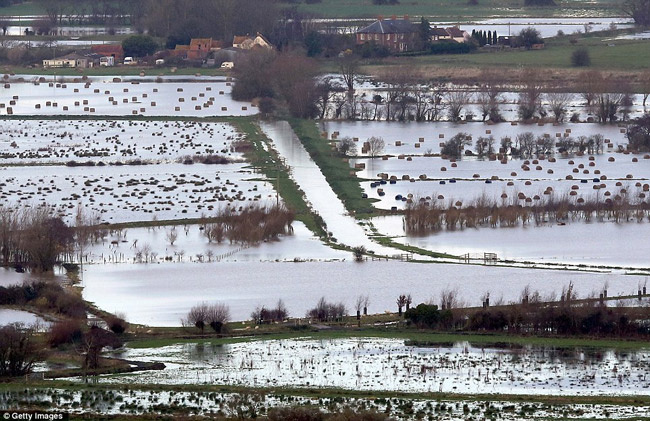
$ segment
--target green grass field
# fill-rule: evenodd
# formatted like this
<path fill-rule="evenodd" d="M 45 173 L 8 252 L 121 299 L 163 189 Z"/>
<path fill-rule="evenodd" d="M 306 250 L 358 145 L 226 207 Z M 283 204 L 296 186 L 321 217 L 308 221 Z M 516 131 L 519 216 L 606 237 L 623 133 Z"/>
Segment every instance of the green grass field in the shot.
<path fill-rule="evenodd" d="M 4 7 L 0 8 L 0 16 L 22 16 L 37 15 L 46 14 L 41 4 L 33 1 L 32 1 L 22 3 L 13 5 L 8 7 Z"/>
<path fill-rule="evenodd" d="M 609 37 L 588 37 L 580 38 L 576 44 L 571 44 L 569 37 L 549 39 L 544 50 L 529 50 L 510 49 L 499 51 L 479 51 L 468 54 L 446 55 L 431 55 L 387 60 L 382 63 L 366 66 L 366 70 L 371 72 L 379 70 L 382 66 L 398 65 L 427 66 L 463 68 L 506 67 L 515 70 L 520 67 L 551 68 L 587 70 L 591 69 L 602 70 L 634 71 L 650 68 L 650 43 L 646 40 L 613 40 Z M 589 52 L 591 59 L 591 67 L 573 68 L 571 62 L 571 55 L 578 47 L 585 47 Z"/>
<path fill-rule="evenodd" d="M 578 0 L 556 0 L 558 7 L 522 7 L 523 0 L 479 0 L 478 5 L 473 6 L 469 5 L 467 0 L 402 0 L 398 5 L 374 5 L 372 0 L 322 0 L 322 3 L 306 4 L 300 4 L 299 9 L 305 12 L 326 17 L 348 18 L 353 17 L 369 17 L 398 15 L 423 16 L 448 19 L 459 21 L 465 21 L 475 18 L 498 17 L 592 17 L 621 16 L 620 2 L 613 0 L 596 0 L 587 2 Z"/>

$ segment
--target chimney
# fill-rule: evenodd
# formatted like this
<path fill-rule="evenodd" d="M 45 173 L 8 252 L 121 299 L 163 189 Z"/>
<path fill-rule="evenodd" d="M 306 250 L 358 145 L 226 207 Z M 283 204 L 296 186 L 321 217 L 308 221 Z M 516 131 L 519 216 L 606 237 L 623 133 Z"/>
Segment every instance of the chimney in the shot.
<path fill-rule="evenodd" d="M 408 21 L 409 19 L 409 15 L 404 15 L 404 20 Z"/>
<path fill-rule="evenodd" d="M 381 15 L 379 15 L 377 19 L 380 21 L 383 21 L 383 16 Z"/>
<path fill-rule="evenodd" d="M 396 20 L 396 15 L 392 15 L 391 18 L 391 20 Z"/>

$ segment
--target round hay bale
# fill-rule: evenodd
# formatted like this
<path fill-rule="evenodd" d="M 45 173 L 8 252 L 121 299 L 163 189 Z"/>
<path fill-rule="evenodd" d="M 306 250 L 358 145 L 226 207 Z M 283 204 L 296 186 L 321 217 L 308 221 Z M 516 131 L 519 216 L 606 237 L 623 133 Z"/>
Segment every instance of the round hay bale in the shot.
<path fill-rule="evenodd" d="M 608 160 L 608 162 L 615 162 L 615 158 L 613 157 L 609 157 Z"/>

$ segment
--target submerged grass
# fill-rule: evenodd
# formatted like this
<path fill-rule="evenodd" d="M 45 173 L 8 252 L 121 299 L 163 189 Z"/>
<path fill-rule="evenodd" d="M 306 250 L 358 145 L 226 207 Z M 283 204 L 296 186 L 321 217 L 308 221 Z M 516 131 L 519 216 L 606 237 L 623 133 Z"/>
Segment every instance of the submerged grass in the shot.
<path fill-rule="evenodd" d="M 541 336 L 520 336 L 500 334 L 462 333 L 442 333 L 412 329 L 370 328 L 315 330 L 305 332 L 304 330 L 289 330 L 260 335 L 213 338 L 165 338 L 139 339 L 128 342 L 128 346 L 132 348 L 154 348 L 187 343 L 205 343 L 215 345 L 222 345 L 262 340 L 307 339 L 327 340 L 332 339 L 367 338 L 403 339 L 414 345 L 440 346 L 458 342 L 469 342 L 476 346 L 490 347 L 497 343 L 502 344 L 521 346 L 527 345 L 560 348 L 602 348 L 622 350 L 634 350 L 645 349 L 650 346 L 647 341 L 640 340 L 604 339 L 594 339 L 581 337 Z"/>

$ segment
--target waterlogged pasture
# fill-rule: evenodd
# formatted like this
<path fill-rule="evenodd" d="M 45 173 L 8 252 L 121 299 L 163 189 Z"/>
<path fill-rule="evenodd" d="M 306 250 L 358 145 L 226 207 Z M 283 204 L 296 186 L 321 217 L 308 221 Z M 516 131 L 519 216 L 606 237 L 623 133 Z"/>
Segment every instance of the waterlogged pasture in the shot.
<path fill-rule="evenodd" d="M 385 413 L 403 420 L 420 419 L 423 415 L 442 419 L 457 419 L 461 417 L 488 417 L 498 415 L 502 420 L 543 419 L 561 417 L 565 419 L 590 418 L 624 419 L 636 416 L 646 416 L 644 408 L 624 405 L 601 405 L 585 404 L 551 405 L 534 402 L 516 402 L 500 401 L 478 402 L 474 400 L 432 400 L 401 398 L 353 398 L 347 397 L 323 398 L 284 395 L 280 393 L 272 394 L 240 394 L 215 392 L 194 392 L 159 390 L 155 391 L 141 390 L 87 390 L 83 392 L 54 388 L 46 391 L 27 389 L 0 393 L 0 410 L 23 409 L 25 404 L 37 405 L 42 409 L 47 407 L 75 414 L 90 414 L 97 413 L 113 415 L 122 414 L 136 415 L 157 414 L 170 411 L 183 412 L 193 415 L 214 416 L 236 416 L 238 411 L 253 411 L 257 414 L 265 414 L 269 409 L 291 406 L 316 406 L 328 411 L 335 411 L 347 408 L 357 411 L 372 410 Z"/>
<path fill-rule="evenodd" d="M 575 265 L 583 264 L 593 266 L 618 266 L 642 268 L 650 268 L 650 243 L 646 240 L 650 234 L 650 223 L 629 223 L 617 224 L 612 222 L 598 223 L 572 223 L 561 226 L 553 223 L 505 228 L 469 228 L 451 231 L 443 230 L 434 234 L 418 236 L 405 234 L 402 216 L 374 217 L 371 224 L 381 233 L 392 237 L 394 241 L 432 251 L 460 255 L 468 253 L 472 255 L 481 255 L 485 252 L 497 253 L 500 259 Z"/>
<path fill-rule="evenodd" d="M 55 82 L 5 81 L 1 88 L 4 100 L 0 105 L 0 115 L 12 114 L 17 115 L 138 115 L 161 116 L 193 116 L 197 117 L 216 116 L 243 116 L 257 114 L 258 109 L 249 103 L 234 101 L 230 95 L 232 82 L 222 79 L 211 79 L 199 78 L 191 82 L 176 80 L 161 79 L 159 83 L 148 83 L 144 81 L 120 82 L 114 82 L 107 79 L 91 79 L 75 82 L 68 78 L 60 78 Z"/>
<path fill-rule="evenodd" d="M 54 211 L 68 222 L 73 222 L 79 205 L 95 222 L 123 222 L 194 218 L 212 213 L 225 206 L 241 207 L 254 202 L 263 204 L 275 202 L 272 184 L 262 181 L 252 181 L 261 177 L 241 162 L 224 165 L 210 165 L 198 164 L 190 166 L 176 163 L 154 165 L 86 167 L 40 166 L 36 172 L 33 167 L 25 166 L 0 168 L 0 197 L 5 207 L 51 205 Z"/>
<path fill-rule="evenodd" d="M 395 298 L 402 294 L 411 293 L 416 304 L 430 300 L 438 304 L 442 291 L 456 289 L 459 300 L 470 306 L 479 306 L 483 295 L 489 291 L 493 303 L 519 300 L 521 291 L 528 285 L 544 297 L 559 296 L 562 289 L 572 282 L 579 297 L 585 298 L 600 291 L 606 284 L 610 296 L 635 295 L 642 278 L 618 272 L 604 273 L 593 273 L 562 270 L 533 270 L 524 268 L 498 267 L 452 264 L 427 264 L 392 261 L 369 261 L 361 264 L 352 262 L 351 256 L 344 262 L 303 262 L 297 263 L 246 261 L 246 263 L 229 261 L 206 263 L 172 262 L 156 264 L 105 264 L 84 266 L 83 281 L 83 297 L 106 311 L 124 313 L 129 322 L 154 326 L 179 326 L 191 307 L 203 301 L 228 303 L 233 320 L 248 320 L 252 311 L 260 304 L 272 308 L 280 298 L 284 301 L 291 317 L 302 317 L 324 296 L 328 301 L 343 302 L 351 313 L 358 295 L 368 295 L 370 300 L 369 313 L 396 312 Z"/>
<path fill-rule="evenodd" d="M 65 163 L 71 161 L 84 162 L 88 161 L 110 163 L 131 161 L 136 159 L 151 162 L 174 162 L 186 156 L 203 155 L 218 155 L 233 160 L 242 160 L 242 155 L 233 150 L 233 143 L 241 139 L 241 135 L 230 124 L 177 121 L 134 121 L 112 120 L 4 120 L 0 122 L 2 134 L 0 141 L 0 163 L 23 164 L 40 164 Z"/>
<path fill-rule="evenodd" d="M 116 382 L 160 384 L 221 384 L 260 387 L 328 387 L 358 390 L 416 392 L 478 393 L 544 395 L 650 395 L 650 377 L 648 373 L 648 351 L 621 352 L 527 347 L 515 349 L 499 349 L 475 346 L 465 342 L 455 344 L 417 347 L 406 345 L 403 340 L 368 338 L 313 340 L 307 338 L 248 342 L 216 346 L 205 344 L 182 344 L 157 348 L 129 349 L 117 355 L 129 359 L 162 362 L 167 366 L 165 370 L 113 377 L 100 377 L 99 382 Z"/>
<path fill-rule="evenodd" d="M 547 124 L 542 125 L 532 124 L 520 124 L 514 125 L 510 123 L 488 124 L 480 122 L 474 122 L 458 124 L 446 121 L 434 122 L 336 121 L 328 121 L 319 124 L 320 128 L 330 136 L 335 132 L 339 133 L 338 138 L 349 137 L 359 139 L 358 152 L 361 153 L 362 142 L 372 136 L 382 137 L 386 144 L 383 154 L 392 155 L 422 155 L 428 152 L 435 153 L 440 153 L 440 144 L 461 132 L 467 133 L 474 141 L 481 136 L 487 137 L 491 135 L 495 138 L 495 147 L 499 147 L 501 137 L 509 137 L 513 139 L 519 134 L 526 132 L 531 132 L 536 136 L 547 135 L 558 140 L 566 134 L 569 128 L 571 137 L 586 136 L 601 134 L 612 143 L 614 149 L 619 145 L 627 145 L 627 139 L 621 128 L 615 125 L 605 125 L 586 123 L 567 123 L 559 125 Z M 395 145 L 398 140 L 402 145 Z"/>
<path fill-rule="evenodd" d="M 246 246 L 226 240 L 222 243 L 210 242 L 204 234 L 205 231 L 201 225 L 189 225 L 169 227 L 136 228 L 110 232 L 103 240 L 92 245 L 84 251 L 84 263 L 102 264 L 107 263 L 159 263 L 166 264 L 170 262 L 205 263 L 216 262 L 285 261 L 343 260 L 351 258 L 349 252 L 332 249 L 324 244 L 308 230 L 302 222 L 294 221 L 291 234 L 282 236 L 276 241 L 269 241 L 256 245 Z M 174 237 L 174 244 L 170 244 L 170 237 Z M 147 251 L 147 256 L 143 255 L 143 250 Z"/>

